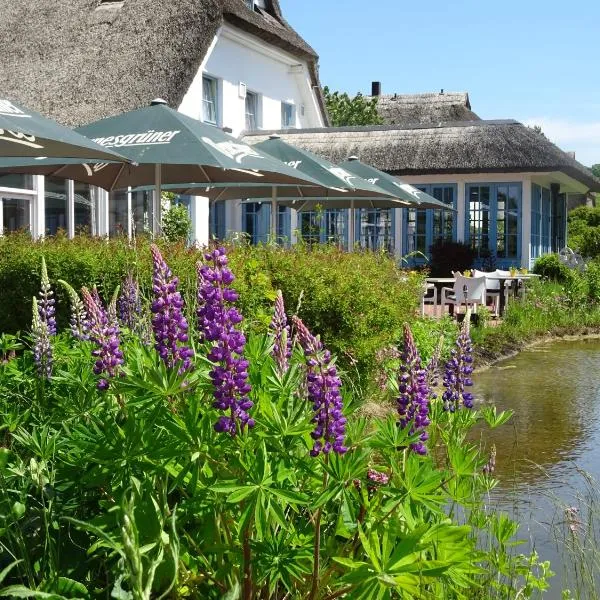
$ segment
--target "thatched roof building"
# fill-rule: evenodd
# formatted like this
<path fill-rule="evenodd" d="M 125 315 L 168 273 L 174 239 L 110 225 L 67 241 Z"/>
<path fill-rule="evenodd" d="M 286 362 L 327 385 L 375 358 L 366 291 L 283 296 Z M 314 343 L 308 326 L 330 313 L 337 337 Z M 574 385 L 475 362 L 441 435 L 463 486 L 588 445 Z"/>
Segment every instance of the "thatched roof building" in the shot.
<path fill-rule="evenodd" d="M 514 120 L 491 121 L 480 120 L 469 122 L 442 123 L 437 125 L 413 125 L 402 128 L 390 126 L 351 127 L 312 129 L 278 132 L 287 142 L 309 150 L 334 162 L 343 161 L 354 154 L 366 163 L 397 176 L 435 174 L 549 172 L 563 172 L 586 186 L 593 191 L 600 191 L 600 181 L 585 167 L 542 135 Z M 245 136 L 246 141 L 253 143 L 266 139 L 271 132 L 260 132 Z"/>
<path fill-rule="evenodd" d="M 264 0 L 264 8 L 250 9 L 244 0 L 171 0 L 159 3 L 145 0 L 0 0 L 0 77 L 3 94 L 69 126 L 75 126 L 147 105 L 153 98 L 160 96 L 173 106 L 178 106 L 189 87 L 221 25 L 227 23 L 307 61 L 312 85 L 319 86 L 316 53 L 283 19 L 278 0 Z M 325 115 L 323 96 L 319 94 L 318 100 Z"/>
<path fill-rule="evenodd" d="M 404 94 L 381 95 L 377 96 L 378 100 L 377 109 L 385 125 L 405 126 L 419 124 L 435 124 L 462 121 L 477 121 L 481 119 L 472 111 L 468 93 L 464 92 L 447 92 L 443 91 L 439 93 Z"/>

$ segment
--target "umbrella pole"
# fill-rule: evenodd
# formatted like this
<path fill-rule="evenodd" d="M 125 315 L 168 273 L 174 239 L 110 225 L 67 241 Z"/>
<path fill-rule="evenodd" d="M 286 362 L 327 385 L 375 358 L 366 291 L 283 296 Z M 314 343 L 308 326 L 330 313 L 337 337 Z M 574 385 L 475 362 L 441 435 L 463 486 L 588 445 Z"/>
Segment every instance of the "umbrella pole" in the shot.
<path fill-rule="evenodd" d="M 349 223 L 348 232 L 349 236 L 348 243 L 348 248 L 349 252 L 353 252 L 354 248 L 355 232 L 355 216 L 354 203 L 354 199 L 351 199 L 351 202 L 349 214 Z"/>
<path fill-rule="evenodd" d="M 162 165 L 158 162 L 155 166 L 155 182 L 154 203 L 152 231 L 154 236 L 156 237 L 160 234 L 161 226 L 161 205 Z"/>
<path fill-rule="evenodd" d="M 271 209 L 271 242 L 276 244 L 277 242 L 278 209 L 277 200 L 277 187 L 273 186 L 272 190 Z"/>

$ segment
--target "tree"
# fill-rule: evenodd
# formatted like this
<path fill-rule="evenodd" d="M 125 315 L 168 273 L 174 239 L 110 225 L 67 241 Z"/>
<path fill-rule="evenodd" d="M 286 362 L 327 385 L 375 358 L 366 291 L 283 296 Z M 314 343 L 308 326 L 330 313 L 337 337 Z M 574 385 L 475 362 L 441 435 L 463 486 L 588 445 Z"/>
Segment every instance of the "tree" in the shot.
<path fill-rule="evenodd" d="M 543 137 L 546 138 L 546 136 L 543 131 L 540 125 L 534 125 L 530 127 L 531 129 Z"/>
<path fill-rule="evenodd" d="M 593 165 L 592 164 L 591 169 L 592 173 L 597 177 L 600 178 L 600 163 L 598 163 Z"/>
<path fill-rule="evenodd" d="M 331 123 L 334 127 L 374 125 L 382 124 L 383 122 L 377 111 L 377 98 L 368 99 L 359 93 L 352 98 L 347 93 L 333 92 L 326 86 L 323 91 Z"/>

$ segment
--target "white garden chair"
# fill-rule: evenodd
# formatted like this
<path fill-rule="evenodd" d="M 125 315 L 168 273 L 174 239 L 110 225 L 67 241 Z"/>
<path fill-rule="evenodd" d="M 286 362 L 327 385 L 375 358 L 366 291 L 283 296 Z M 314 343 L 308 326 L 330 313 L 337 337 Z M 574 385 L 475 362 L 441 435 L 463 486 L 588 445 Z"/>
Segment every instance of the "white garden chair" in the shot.
<path fill-rule="evenodd" d="M 459 307 L 464 304 L 468 307 L 472 307 L 473 312 L 476 313 L 477 309 L 477 305 L 485 305 L 486 295 L 486 281 L 485 277 L 466 277 L 459 274 L 455 274 L 455 282 L 453 288 L 447 287 L 442 288 L 442 298 L 441 302 L 442 306 L 451 305 L 454 307 Z"/>

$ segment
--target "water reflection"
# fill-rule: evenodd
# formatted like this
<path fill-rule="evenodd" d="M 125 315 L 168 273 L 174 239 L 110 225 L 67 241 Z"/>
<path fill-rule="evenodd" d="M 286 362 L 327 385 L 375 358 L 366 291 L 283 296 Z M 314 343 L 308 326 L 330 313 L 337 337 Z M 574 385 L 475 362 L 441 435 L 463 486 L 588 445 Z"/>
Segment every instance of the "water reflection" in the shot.
<path fill-rule="evenodd" d="M 476 397 L 483 402 L 495 403 L 499 410 L 512 409 L 515 414 L 510 424 L 485 434 L 486 445 L 495 443 L 497 448 L 497 475 L 502 489 L 513 490 L 521 487 L 554 488 L 557 479 L 569 479 L 573 461 L 596 474 L 600 474 L 600 461 L 589 453 L 600 448 L 598 425 L 600 418 L 600 340 L 558 342 L 531 349 L 474 376 Z"/>
<path fill-rule="evenodd" d="M 574 561 L 566 546 L 575 539 L 569 529 L 568 510 L 576 506 L 582 523 L 589 523 L 586 547 L 597 548 L 600 492 L 596 483 L 600 478 L 600 339 L 571 342 L 560 341 L 530 349 L 474 377 L 476 397 L 481 401 L 495 404 L 499 410 L 512 409 L 515 414 L 509 424 L 492 431 L 486 428 L 480 430 L 482 442 L 488 448 L 494 443 L 497 448 L 497 464 L 496 475 L 499 485 L 489 499 L 491 506 L 504 509 L 521 524 L 519 538 L 527 542 L 522 551 L 537 550 L 542 559 L 551 561 L 556 577 L 551 580 L 551 590 L 543 597 L 549 600 L 560 600 L 563 588 L 576 589 L 582 559 Z M 586 598 L 600 588 L 596 563 L 597 553 L 587 553 L 590 557 L 592 579 L 596 582 L 594 592 L 584 593 Z"/>

